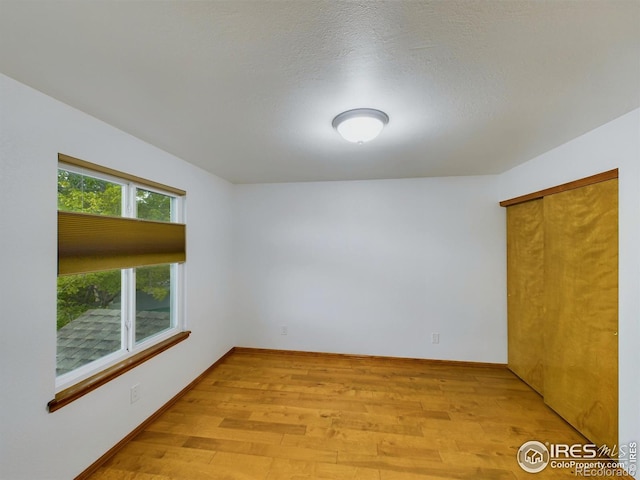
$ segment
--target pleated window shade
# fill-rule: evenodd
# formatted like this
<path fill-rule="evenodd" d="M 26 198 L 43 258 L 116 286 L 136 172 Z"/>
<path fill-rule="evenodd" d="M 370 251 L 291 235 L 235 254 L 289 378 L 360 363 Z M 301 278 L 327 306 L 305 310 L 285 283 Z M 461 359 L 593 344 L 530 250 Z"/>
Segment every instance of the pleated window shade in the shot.
<path fill-rule="evenodd" d="M 186 258 L 185 248 L 186 228 L 184 224 L 156 222 L 122 217 L 110 217 L 79 213 L 62 212 L 58 211 L 58 275 L 65 275 L 160 264 L 184 262 Z"/>

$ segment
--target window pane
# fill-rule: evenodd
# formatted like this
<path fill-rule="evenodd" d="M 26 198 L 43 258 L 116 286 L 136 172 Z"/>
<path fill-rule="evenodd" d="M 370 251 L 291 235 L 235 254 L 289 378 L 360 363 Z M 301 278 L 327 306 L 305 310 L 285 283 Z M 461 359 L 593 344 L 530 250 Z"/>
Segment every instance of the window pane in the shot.
<path fill-rule="evenodd" d="M 151 267 L 141 267 L 136 269 L 136 316 L 135 339 L 137 343 L 172 327 L 171 316 L 171 264 Z"/>
<path fill-rule="evenodd" d="M 121 283 L 121 269 L 96 273 L 64 276 L 58 277 L 57 318 L 57 375 L 64 374 L 121 349 L 121 311 L 120 307 Z"/>
<path fill-rule="evenodd" d="M 171 221 L 171 209 L 172 197 L 170 196 L 138 188 L 136 191 L 137 213 L 137 218 L 141 219 L 157 221 L 163 221 L 167 222 Z"/>
<path fill-rule="evenodd" d="M 122 185 L 88 176 L 71 172 L 63 169 L 58 169 L 58 210 L 62 211 L 114 216 L 121 216 L 122 210 Z"/>

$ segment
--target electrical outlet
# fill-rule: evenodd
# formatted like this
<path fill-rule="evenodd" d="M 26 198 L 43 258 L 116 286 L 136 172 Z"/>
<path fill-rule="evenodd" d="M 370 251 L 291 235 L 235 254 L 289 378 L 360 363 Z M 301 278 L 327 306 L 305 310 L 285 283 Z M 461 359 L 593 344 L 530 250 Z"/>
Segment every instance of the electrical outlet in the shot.
<path fill-rule="evenodd" d="M 282 325 L 280 331 L 281 335 L 287 335 L 288 333 L 288 327 L 286 325 Z"/>
<path fill-rule="evenodd" d="M 440 334 L 438 333 L 432 333 L 431 336 L 431 340 L 432 344 L 439 344 L 440 338 Z"/>
<path fill-rule="evenodd" d="M 130 392 L 130 403 L 132 404 L 136 402 L 140 399 L 140 384 L 136 384 L 131 387 Z"/>

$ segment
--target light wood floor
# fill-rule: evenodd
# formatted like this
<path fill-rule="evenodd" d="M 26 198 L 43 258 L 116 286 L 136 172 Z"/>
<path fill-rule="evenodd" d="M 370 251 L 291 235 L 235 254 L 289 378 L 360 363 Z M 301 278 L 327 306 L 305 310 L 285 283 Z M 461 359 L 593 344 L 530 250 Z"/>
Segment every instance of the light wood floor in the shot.
<path fill-rule="evenodd" d="M 536 475 L 522 471 L 516 461 L 516 451 L 527 440 L 556 443 L 582 443 L 587 441 L 545 405 L 540 396 L 503 367 L 442 364 L 418 361 L 279 353 L 237 349 L 164 414 L 130 442 L 92 476 L 92 480 L 148 480 L 185 479 L 239 480 L 314 479 L 368 480 L 519 479 L 535 480 L 576 477 L 570 470 L 547 469 Z"/>

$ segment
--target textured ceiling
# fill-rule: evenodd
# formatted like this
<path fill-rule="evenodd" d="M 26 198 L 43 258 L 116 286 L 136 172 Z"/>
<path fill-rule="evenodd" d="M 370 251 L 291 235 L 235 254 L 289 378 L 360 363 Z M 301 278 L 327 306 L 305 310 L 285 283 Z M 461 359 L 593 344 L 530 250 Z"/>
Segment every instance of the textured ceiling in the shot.
<path fill-rule="evenodd" d="M 0 1 L 0 68 L 1 72 L 235 183 L 391 178 L 499 173 L 640 106 L 640 0 L 426 1 L 140 1 Z M 390 123 L 377 140 L 365 145 L 348 144 L 330 127 L 332 118 L 341 111 L 358 107 L 380 108 L 390 116 Z"/>

